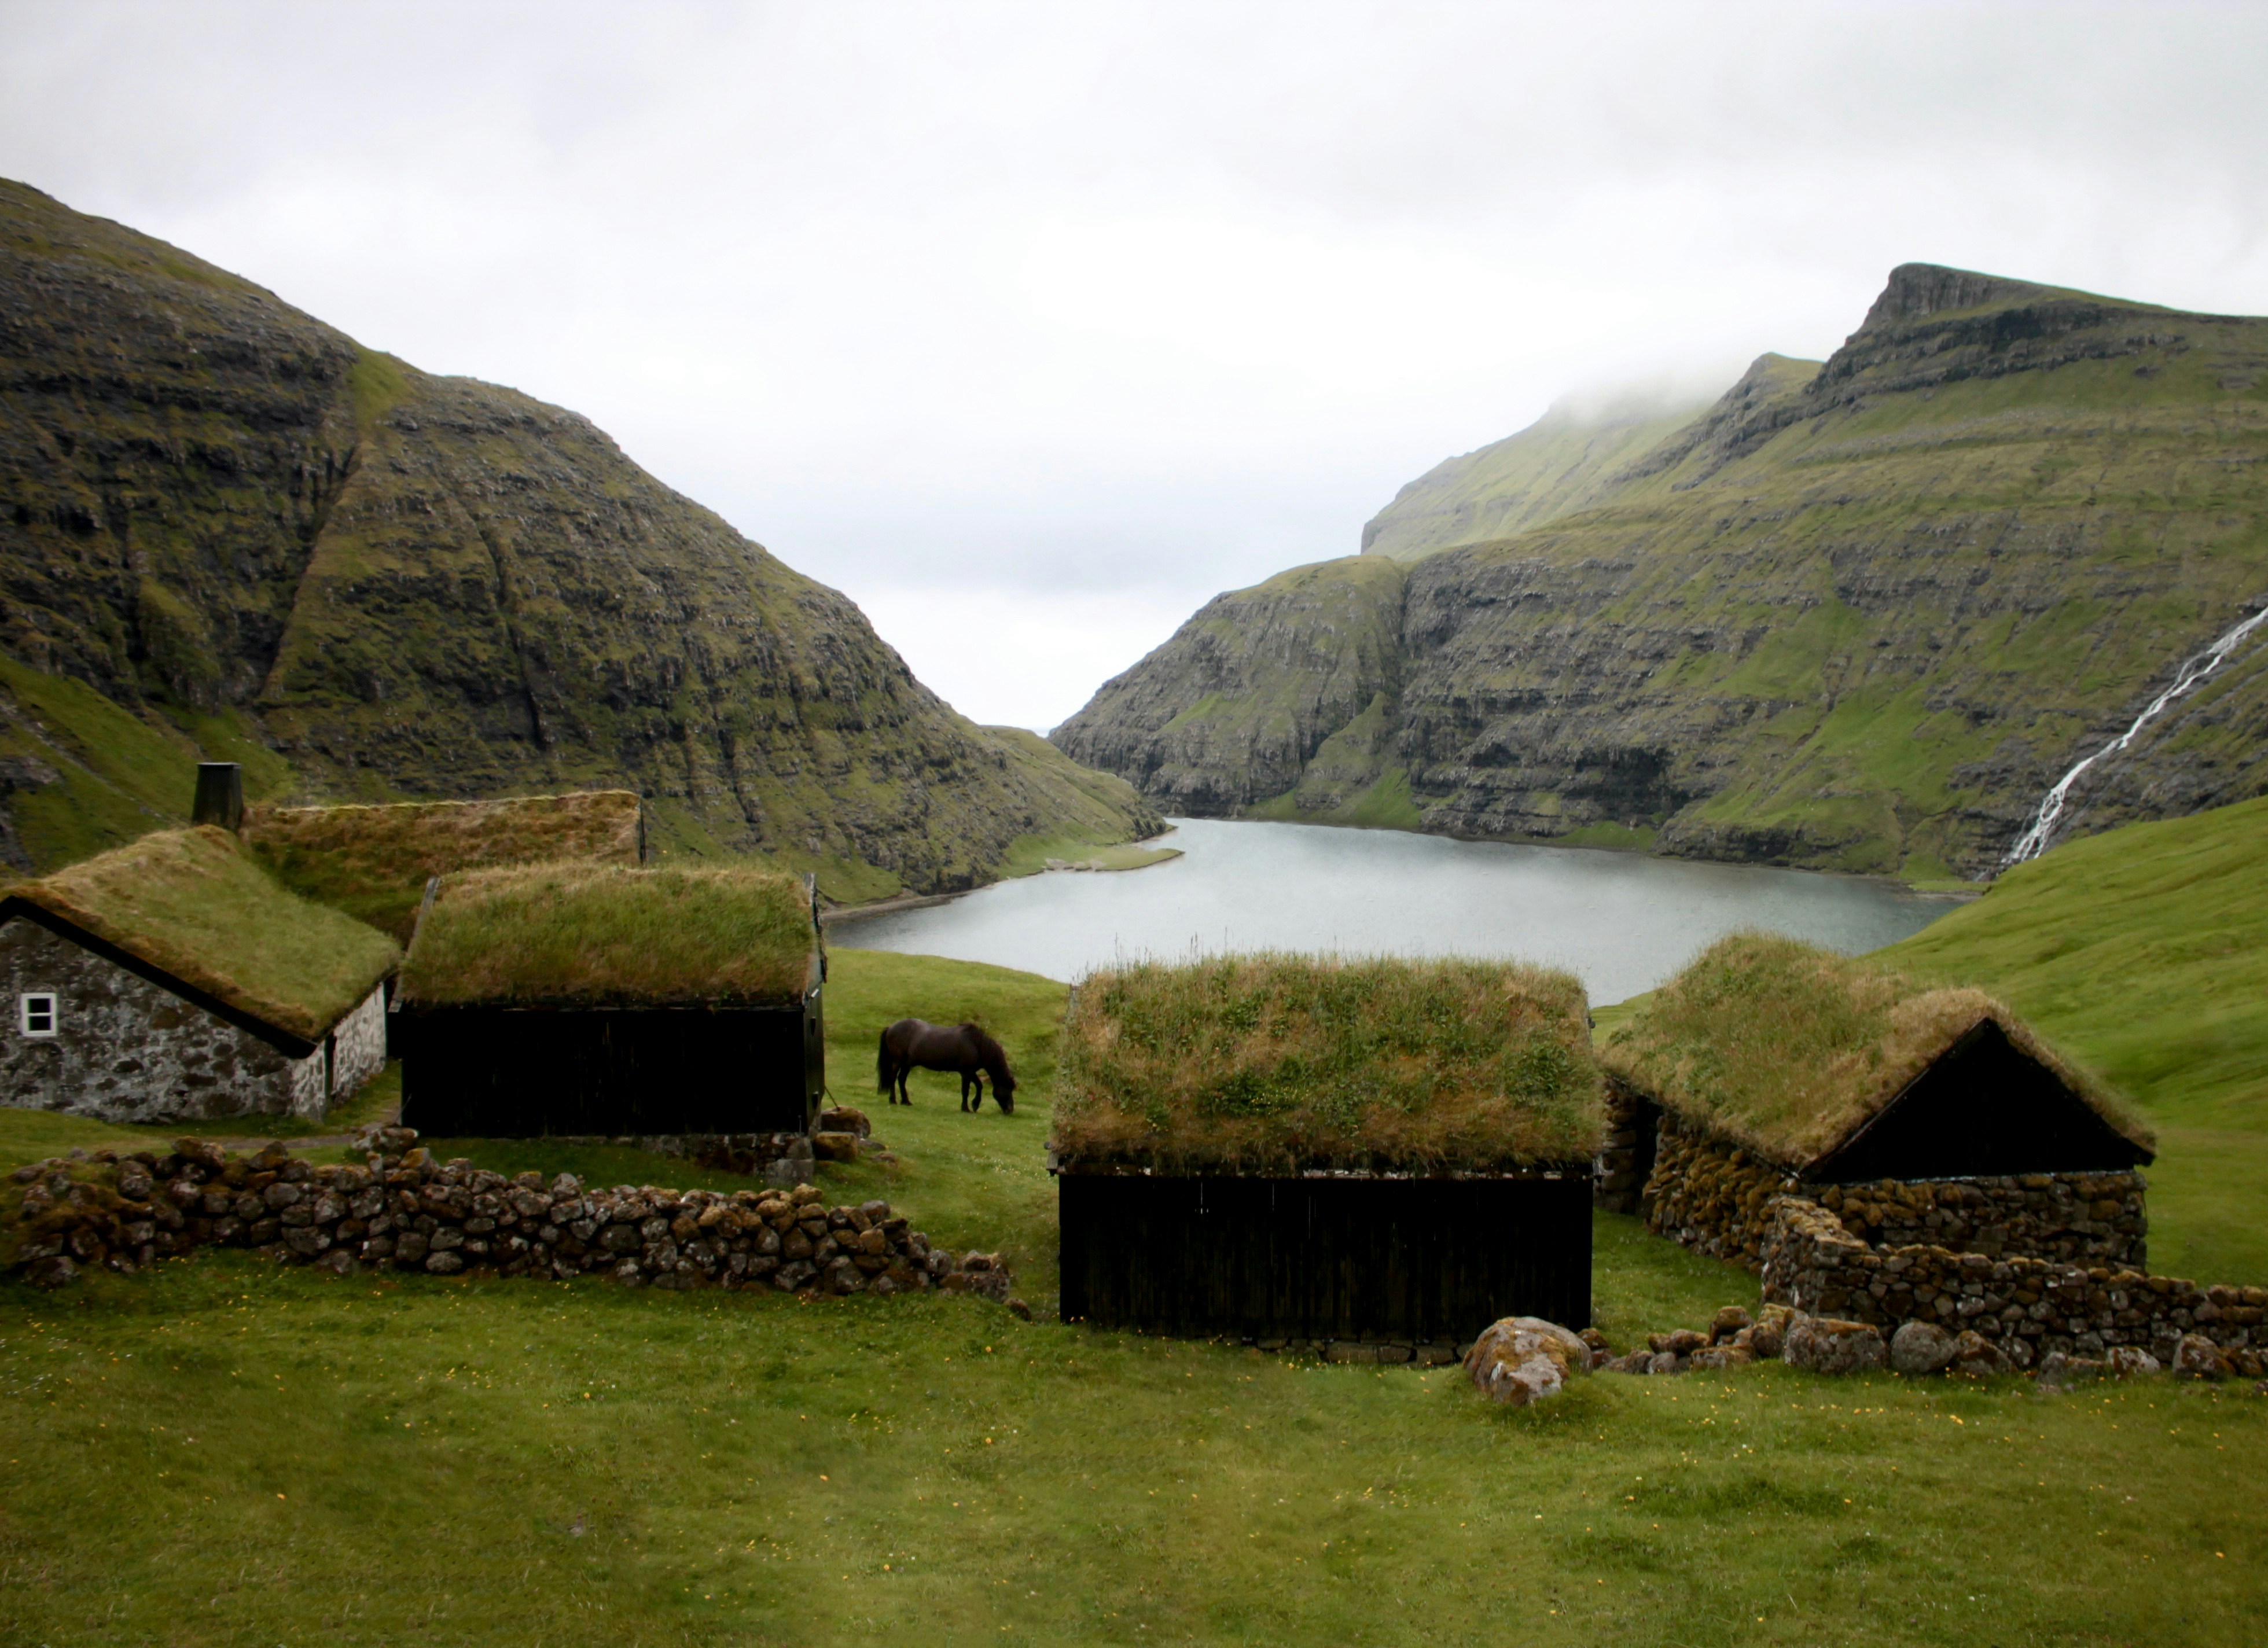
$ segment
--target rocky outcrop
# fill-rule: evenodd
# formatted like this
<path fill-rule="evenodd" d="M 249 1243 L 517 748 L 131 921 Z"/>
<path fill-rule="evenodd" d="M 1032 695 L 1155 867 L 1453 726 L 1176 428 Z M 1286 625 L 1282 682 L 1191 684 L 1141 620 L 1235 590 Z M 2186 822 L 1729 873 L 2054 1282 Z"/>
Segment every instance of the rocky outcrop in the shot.
<path fill-rule="evenodd" d="M 2060 774 L 2124 729 L 2197 649 L 2268 600 L 2268 566 L 2252 523 L 2268 502 L 2268 320 L 2191 314 L 1920 264 L 1899 268 L 1859 330 L 1819 369 L 1768 356 L 1709 411 L 1586 488 L 1569 507 L 1498 541 L 1437 548 L 1408 563 L 1395 653 L 1373 668 L 1397 686 L 1361 737 L 1371 772 L 1401 775 L 1409 824 L 1462 836 L 1597 841 L 1681 854 L 1941 879 L 1990 875 Z M 1202 681 L 1187 666 L 1186 629 L 1068 723 L 1060 742 L 1161 797 L 1204 796 L 1221 812 L 1281 796 L 1276 816 L 1316 816 L 1285 762 L 1304 743 L 1308 761 L 1373 702 L 1350 668 L 1307 696 L 1345 715 L 1317 714 L 1256 769 L 1236 742 L 1183 745 L 1162 787 L 1141 739 L 1182 716 L 1219 717 L 1216 681 L 1248 679 L 1267 691 L 1272 658 L 1311 656 L 1298 636 L 1271 631 L 1263 652 L 1221 631 Z M 2242 799 L 2268 789 L 2268 641 L 2232 659 L 2075 790 L 2065 836 Z M 1112 688 L 1142 682 L 1138 726 Z"/>
<path fill-rule="evenodd" d="M 430 375 L 361 346 L 238 276 L 21 186 L 0 182 L 0 757 L 27 756 L 67 774 L 48 809 L 11 807 L 0 851 L 48 864 L 187 807 L 187 761 L 199 751 L 245 761 L 256 792 L 313 799 L 463 797 L 620 785 L 646 797 L 662 850 L 758 851 L 827 873 L 844 893 L 957 890 L 991 879 L 1018 837 L 1051 834 L 1111 842 L 1154 831 L 1156 813 L 1119 784 L 1077 771 L 1051 749 L 974 726 L 921 686 L 847 598 L 799 574 L 640 469 L 585 418 L 497 386 Z"/>

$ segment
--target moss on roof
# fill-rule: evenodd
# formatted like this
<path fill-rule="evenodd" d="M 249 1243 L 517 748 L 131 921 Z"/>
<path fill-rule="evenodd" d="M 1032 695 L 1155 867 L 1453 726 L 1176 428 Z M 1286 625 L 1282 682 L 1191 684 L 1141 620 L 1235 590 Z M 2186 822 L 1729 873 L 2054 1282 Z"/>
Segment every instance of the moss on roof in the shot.
<path fill-rule="evenodd" d="M 308 807 L 256 806 L 247 813 L 244 835 L 252 850 L 291 888 L 381 927 L 407 943 L 426 882 L 436 875 L 498 865 L 588 859 L 633 865 L 639 861 L 639 799 L 628 790 L 609 790 L 500 799 Z"/>
<path fill-rule="evenodd" d="M 2095 1075 L 2062 1056 L 1999 1001 L 1977 990 L 1932 986 L 1862 959 L 1845 958 L 1793 939 L 1752 932 L 1730 936 L 1706 950 L 1607 1038 L 1601 1054 L 1609 1070 L 1685 1118 L 1699 1122 L 1781 1164 L 1799 1167 L 1819 1159 L 1883 1107 L 1969 1031 L 1989 1019 L 2121 1134 L 2146 1150 L 2155 1148 L 2152 1134 Z"/>
<path fill-rule="evenodd" d="M 157 833 L 10 891 L 235 1007 L 305 1041 L 318 1041 L 391 971 L 401 954 L 395 942 L 358 921 L 291 893 L 252 860 L 232 835 L 210 827 Z"/>
<path fill-rule="evenodd" d="M 1138 1163 L 1175 1170 L 1280 1173 L 1322 1166 L 1417 1171 L 1504 1169 L 1593 1156 L 1601 1131 L 1600 1078 L 1588 1041 L 1584 990 L 1571 975 L 1516 965 L 1464 960 L 1347 960 L 1266 953 L 1128 967 L 1092 974 L 1074 991 L 1061 1035 L 1054 1147 L 1067 1164 Z"/>
<path fill-rule="evenodd" d="M 739 1004 L 799 1002 L 811 979 L 819 951 L 808 894 L 800 879 L 776 872 L 741 868 L 638 868 L 578 861 L 468 872 L 445 879 L 419 925 L 402 974 L 402 998 L 415 1004 Z"/>

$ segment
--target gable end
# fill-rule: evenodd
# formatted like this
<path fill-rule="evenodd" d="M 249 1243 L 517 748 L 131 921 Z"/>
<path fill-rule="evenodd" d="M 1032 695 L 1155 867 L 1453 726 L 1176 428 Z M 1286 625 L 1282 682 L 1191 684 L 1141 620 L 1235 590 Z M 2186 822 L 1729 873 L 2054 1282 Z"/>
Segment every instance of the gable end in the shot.
<path fill-rule="evenodd" d="M 26 898 L 11 896 L 0 901 L 0 925 L 17 916 L 28 921 L 244 1031 L 291 1060 L 305 1059 L 320 1043 L 305 1040 L 236 1007 Z"/>
<path fill-rule="evenodd" d="M 1968 1031 L 1862 1125 L 1801 1170 L 1803 1178 L 1816 1182 L 1857 1182 L 1885 1179 L 1905 1181 L 2125 1170 L 2153 1161 L 2153 1152 L 2124 1136 L 2052 1070 L 2014 1044 L 1999 1024 L 1988 1017 Z"/>

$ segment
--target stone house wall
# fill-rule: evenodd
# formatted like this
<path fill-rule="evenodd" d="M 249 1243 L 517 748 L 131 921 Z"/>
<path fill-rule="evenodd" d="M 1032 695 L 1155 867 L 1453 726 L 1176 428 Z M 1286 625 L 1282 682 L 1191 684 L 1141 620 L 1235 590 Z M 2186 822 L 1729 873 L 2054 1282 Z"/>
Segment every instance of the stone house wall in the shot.
<path fill-rule="evenodd" d="M 1609 1073 L 1605 1081 L 1605 1130 L 1594 1166 L 1594 1204 L 1605 1210 L 1624 1213 L 1638 1212 L 1653 1159 L 1653 1151 L 1659 1107 Z"/>
<path fill-rule="evenodd" d="M 331 1052 L 328 1087 L 322 1108 L 356 1092 L 384 1069 L 387 1057 L 387 990 L 383 983 L 333 1027 L 330 1035 Z"/>
<path fill-rule="evenodd" d="M 1693 1126 L 1665 1109 L 1660 1111 L 1654 1165 L 1639 1204 L 1648 1229 L 1704 1254 L 1758 1269 L 1771 1226 L 1773 1201 L 1795 1188 L 1796 1179 L 1779 1166 L 1757 1159 L 1746 1149 Z"/>
<path fill-rule="evenodd" d="M 2137 1345 L 2168 1361 L 2183 1334 L 2201 1333 L 2226 1350 L 2267 1344 L 2268 1288 L 2203 1285 L 2121 1265 L 2078 1263 L 2020 1255 L 1956 1253 L 1935 1245 L 1873 1246 L 1850 1232 L 1837 1215 L 1811 1200 L 1790 1196 L 1777 1203 L 1763 1264 L 1764 1298 L 1810 1313 L 1868 1323 L 1890 1332 L 1905 1321 L 1926 1321 L 1954 1331 L 1970 1328 L 1995 1342 L 2021 1367 L 2050 1351 L 2097 1357 L 2115 1345 Z"/>
<path fill-rule="evenodd" d="M 1995 1258 L 2006 1254 L 2146 1270 L 2146 1181 L 2138 1171 L 2038 1174 L 1936 1181 L 1895 1181 L 1812 1188 L 1807 1193 L 1854 1236 L 1876 1247 L 1931 1246 Z"/>
<path fill-rule="evenodd" d="M 1857 1240 L 1884 1247 L 1922 1245 L 1992 1257 L 2009 1255 L 2142 1269 L 2146 1268 L 2146 1181 L 2139 1172 L 2076 1173 L 1807 1187 L 1784 1167 L 1664 1111 L 1660 1114 L 1654 1163 L 1638 1204 L 1649 1229 L 1701 1253 L 1759 1269 L 1772 1233 L 1776 1203 L 1784 1195 L 1808 1195 Z"/>
<path fill-rule="evenodd" d="M 0 1100 L 15 1107 L 50 1109 L 126 1124 L 286 1113 L 320 1118 L 333 1100 L 351 1090 L 338 1076 L 351 1068 L 357 1086 L 383 1063 L 383 988 L 342 1021 L 342 1031 L 352 1026 L 350 1064 L 320 1045 L 305 1057 L 293 1057 L 245 1029 L 30 920 L 16 917 L 0 926 Z M 33 1037 L 24 1033 L 20 998 L 30 992 L 53 992 L 59 1004 L 55 1034 Z"/>

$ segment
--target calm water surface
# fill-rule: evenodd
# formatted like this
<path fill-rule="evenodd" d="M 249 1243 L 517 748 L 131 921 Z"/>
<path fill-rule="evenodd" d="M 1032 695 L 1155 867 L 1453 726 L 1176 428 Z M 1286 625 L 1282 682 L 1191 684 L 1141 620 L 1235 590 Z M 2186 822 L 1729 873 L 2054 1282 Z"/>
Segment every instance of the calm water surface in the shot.
<path fill-rule="evenodd" d="M 1955 905 L 1865 879 L 1786 870 L 1695 863 L 1593 850 L 1464 842 L 1403 832 L 1256 822 L 1182 820 L 1160 844 L 1181 847 L 1183 857 L 1134 872 L 1051 872 L 1001 883 L 942 905 L 832 923 L 828 938 L 837 945 L 934 954 L 998 964 L 1067 980 L 1122 960 L 1263 948 L 1369 953 L 1508 957 L 1565 967 L 1580 976 L 1594 1002 L 1611 1003 L 1656 986 L 1713 939 L 1745 926 L 1779 931 L 1854 953 L 1906 938 Z"/>

